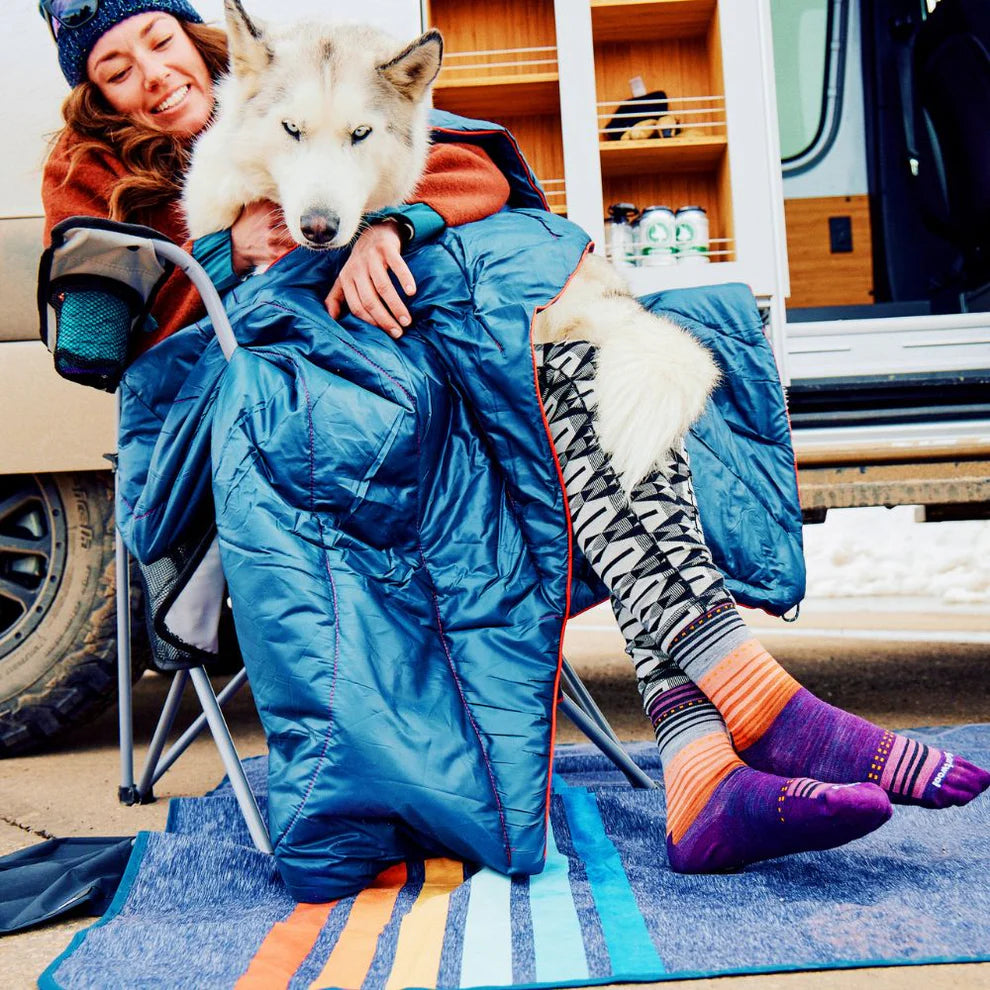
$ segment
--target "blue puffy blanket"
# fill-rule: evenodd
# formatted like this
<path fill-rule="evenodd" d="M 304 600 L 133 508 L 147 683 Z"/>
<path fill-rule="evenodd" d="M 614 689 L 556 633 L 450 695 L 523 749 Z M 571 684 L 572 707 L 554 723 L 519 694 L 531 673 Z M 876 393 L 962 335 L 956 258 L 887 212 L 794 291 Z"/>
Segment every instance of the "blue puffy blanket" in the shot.
<path fill-rule="evenodd" d="M 407 258 L 417 282 L 413 327 L 399 342 L 351 317 L 333 322 L 321 303 L 341 259 L 296 250 L 227 298 L 240 346 L 227 366 L 205 320 L 167 339 L 131 366 L 123 383 L 118 517 L 128 546 L 143 561 L 152 561 L 214 514 L 239 641 L 270 749 L 270 828 L 281 875 L 297 900 L 322 901 L 354 892 L 390 863 L 409 856 L 448 854 L 513 874 L 537 873 L 543 862 L 562 631 L 567 617 L 605 596 L 571 545 L 564 500 L 538 394 L 529 332 L 532 314 L 562 289 L 587 247 L 583 231 L 540 209 L 520 205 L 479 223 L 451 230 Z M 712 290 L 668 293 L 646 301 L 716 345 L 727 381 L 691 439 L 703 524 L 739 600 L 781 613 L 803 594 L 799 512 L 783 401 L 752 297 L 740 286 Z"/>

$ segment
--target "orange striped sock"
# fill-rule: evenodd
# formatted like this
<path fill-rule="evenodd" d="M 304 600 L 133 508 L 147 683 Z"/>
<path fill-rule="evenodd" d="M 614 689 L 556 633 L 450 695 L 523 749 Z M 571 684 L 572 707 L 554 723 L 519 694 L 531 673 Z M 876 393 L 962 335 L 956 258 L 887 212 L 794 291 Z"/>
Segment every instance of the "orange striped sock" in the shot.
<path fill-rule="evenodd" d="M 736 748 L 740 751 L 744 750 L 763 735 L 801 686 L 766 650 L 756 639 L 749 639 L 730 652 L 698 680 L 698 686 L 710 698 L 725 720 Z"/>
<path fill-rule="evenodd" d="M 736 750 L 740 753 L 762 736 L 801 686 L 791 677 L 750 633 L 732 603 L 726 603 L 697 618 L 674 635 L 668 647 L 671 658 L 714 704 L 724 719 Z"/>
<path fill-rule="evenodd" d="M 787 673 L 756 639 L 751 637 L 733 605 L 722 605 L 691 621 L 669 640 L 670 658 L 692 679 L 723 717 L 735 749 L 751 768 L 769 773 L 805 777 L 837 784 L 864 782 L 879 785 L 895 802 L 937 808 L 965 804 L 990 787 L 990 773 L 962 758 L 885 730 L 816 698 Z"/>
<path fill-rule="evenodd" d="M 733 749 L 725 732 L 713 732 L 690 742 L 664 763 L 664 779 L 667 797 L 667 833 L 673 843 L 678 843 L 701 814 L 718 786 L 732 771 L 746 766 Z"/>
<path fill-rule="evenodd" d="M 832 847 L 867 833 L 890 817 L 890 803 L 881 789 L 872 783 L 839 788 L 810 779 L 789 779 L 751 769 L 734 751 L 724 725 L 711 701 L 687 678 L 670 683 L 647 700 L 647 710 L 654 725 L 663 765 L 667 804 L 666 841 L 669 861 L 674 871 L 688 873 L 711 872 L 795 852 Z"/>

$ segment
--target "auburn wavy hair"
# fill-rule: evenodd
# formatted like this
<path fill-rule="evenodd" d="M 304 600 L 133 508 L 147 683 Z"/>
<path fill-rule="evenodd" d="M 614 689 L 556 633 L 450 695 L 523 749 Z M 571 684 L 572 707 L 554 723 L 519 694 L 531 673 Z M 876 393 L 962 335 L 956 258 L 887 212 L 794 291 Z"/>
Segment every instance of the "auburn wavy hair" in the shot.
<path fill-rule="evenodd" d="M 109 200 L 110 219 L 126 222 L 141 222 L 152 209 L 175 198 L 181 191 L 181 179 L 188 162 L 191 139 L 137 124 L 111 107 L 94 84 L 87 80 L 73 88 L 63 104 L 62 111 L 65 127 L 54 136 L 53 143 L 68 129 L 83 139 L 73 147 L 65 181 L 69 182 L 78 163 L 91 152 L 102 152 L 122 162 L 128 173 L 115 184 Z M 211 78 L 215 81 L 227 71 L 229 59 L 226 34 L 221 28 L 189 22 L 179 23 L 203 57 Z"/>

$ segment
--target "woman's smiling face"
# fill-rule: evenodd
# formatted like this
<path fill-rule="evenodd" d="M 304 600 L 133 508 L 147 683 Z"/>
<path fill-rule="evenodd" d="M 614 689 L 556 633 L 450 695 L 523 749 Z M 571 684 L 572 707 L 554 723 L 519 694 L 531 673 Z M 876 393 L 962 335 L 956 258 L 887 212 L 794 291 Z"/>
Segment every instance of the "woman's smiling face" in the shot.
<path fill-rule="evenodd" d="M 87 75 L 113 108 L 136 123 L 181 135 L 195 135 L 207 124 L 213 109 L 213 83 L 202 56 L 176 18 L 163 12 L 153 11 L 128 18 L 107 31 L 94 46 L 87 60 Z"/>

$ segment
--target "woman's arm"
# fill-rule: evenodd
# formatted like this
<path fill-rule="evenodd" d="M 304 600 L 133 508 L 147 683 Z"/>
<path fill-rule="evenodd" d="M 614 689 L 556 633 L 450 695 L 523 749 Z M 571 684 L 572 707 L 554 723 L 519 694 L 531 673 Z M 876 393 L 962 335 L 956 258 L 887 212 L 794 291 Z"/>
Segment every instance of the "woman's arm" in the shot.
<path fill-rule="evenodd" d="M 408 204 L 402 207 L 382 212 L 357 241 L 326 300 L 327 311 L 337 319 L 345 304 L 353 314 L 398 338 L 410 319 L 408 310 L 392 283 L 391 274 L 395 276 L 407 297 L 417 291 L 413 278 L 401 256 L 402 249 L 414 246 L 438 234 L 447 226 L 455 226 L 482 219 L 497 212 L 505 206 L 509 193 L 508 182 L 486 153 L 478 147 L 462 144 L 440 144 L 431 146 L 424 174 Z"/>

